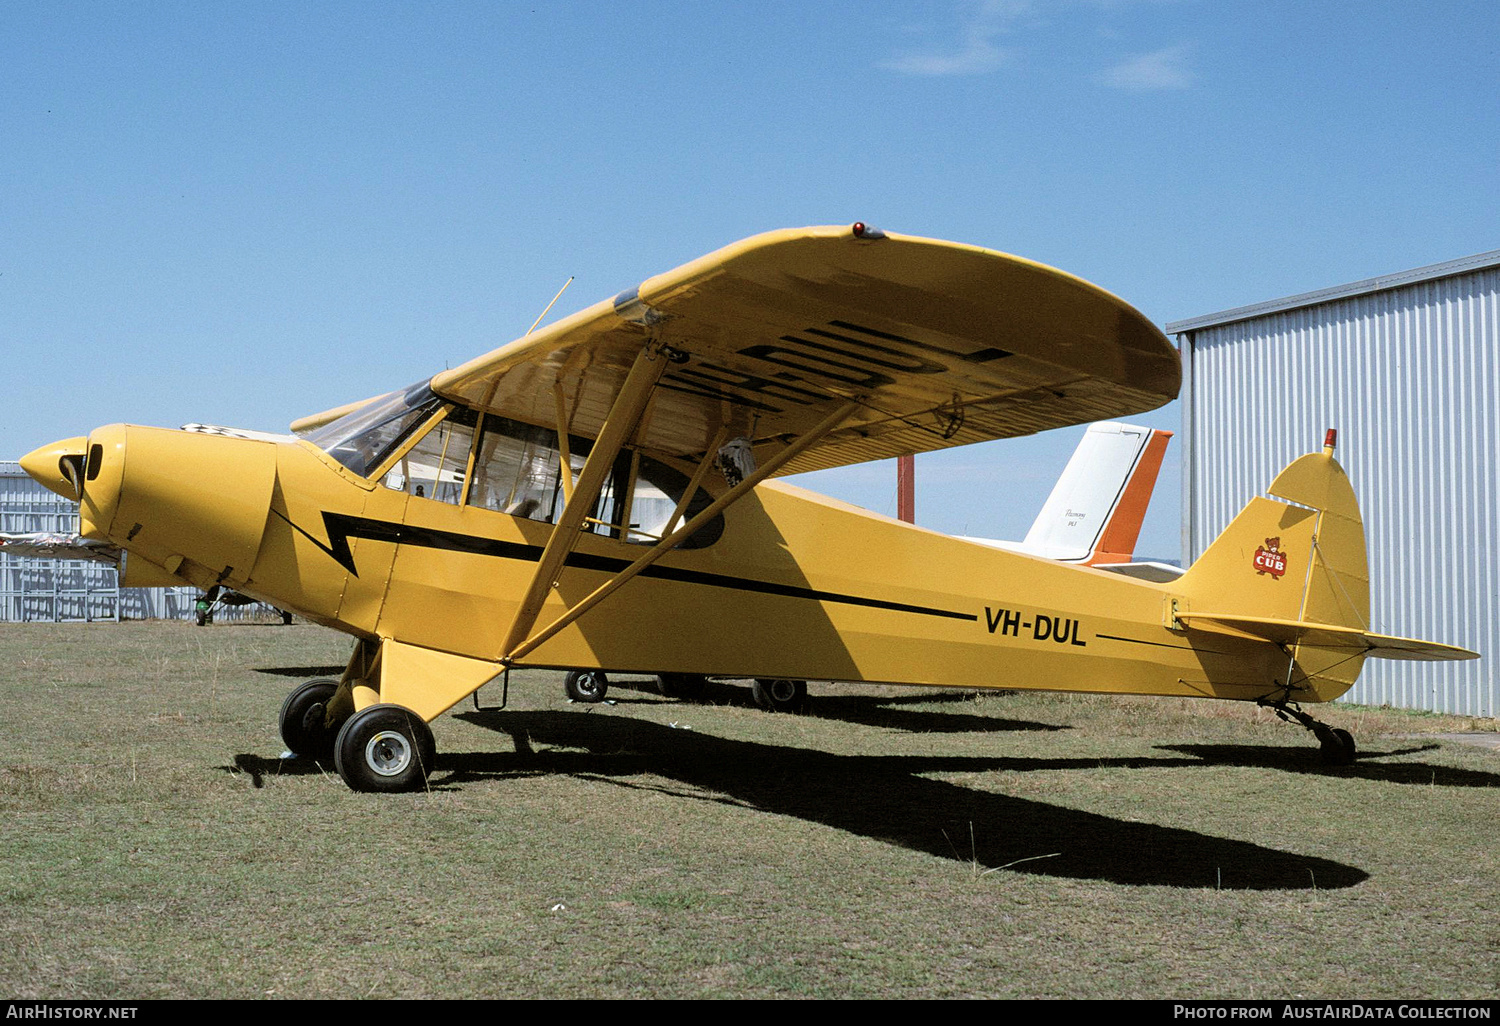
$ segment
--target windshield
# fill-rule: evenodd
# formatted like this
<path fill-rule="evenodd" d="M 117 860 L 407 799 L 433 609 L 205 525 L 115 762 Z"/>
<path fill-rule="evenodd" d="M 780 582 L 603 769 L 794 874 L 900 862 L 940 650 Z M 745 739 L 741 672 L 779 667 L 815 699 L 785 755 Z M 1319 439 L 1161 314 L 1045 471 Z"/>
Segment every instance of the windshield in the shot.
<path fill-rule="evenodd" d="M 379 398 L 303 436 L 357 475 L 366 476 L 381 465 L 393 450 L 420 424 L 439 408 L 441 401 L 422 381 L 405 389 Z"/>

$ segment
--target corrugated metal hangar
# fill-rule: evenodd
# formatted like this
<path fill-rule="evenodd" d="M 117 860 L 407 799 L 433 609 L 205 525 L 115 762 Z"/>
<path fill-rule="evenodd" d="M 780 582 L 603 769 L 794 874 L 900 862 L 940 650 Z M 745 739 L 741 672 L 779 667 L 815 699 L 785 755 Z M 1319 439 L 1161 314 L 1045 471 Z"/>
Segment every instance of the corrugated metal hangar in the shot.
<path fill-rule="evenodd" d="M 1326 427 L 1338 428 L 1338 455 L 1362 504 L 1370 561 L 1373 630 L 1454 644 L 1480 652 L 1480 660 L 1447 664 L 1370 659 L 1349 701 L 1490 717 L 1500 714 L 1500 695 L 1492 660 L 1500 657 L 1500 334 L 1500 250 L 1166 325 L 1178 338 L 1183 360 L 1183 544 L 1185 564 L 1204 550 L 1252 495 L 1261 494 L 1286 462 L 1321 447 Z"/>
<path fill-rule="evenodd" d="M 0 621 L 117 620 L 121 618 L 120 590 L 114 566 L 85 560 L 31 559 L 7 555 L 0 549 Z M 0 532 L 73 534 L 77 529 L 77 506 L 36 483 L 14 462 L 0 462 Z"/>
<path fill-rule="evenodd" d="M 55 621 L 118 621 L 122 619 L 194 619 L 199 592 L 193 588 L 120 588 L 116 569 L 112 564 L 79 559 L 46 559 L 15 556 L 0 550 L 0 622 Z M 0 461 L 0 533 L 28 534 L 41 533 L 72 535 L 78 531 L 77 505 L 37 484 L 14 461 Z M 257 603 L 247 606 L 220 607 L 213 612 L 214 619 L 241 620 L 272 615 L 271 608 Z"/>

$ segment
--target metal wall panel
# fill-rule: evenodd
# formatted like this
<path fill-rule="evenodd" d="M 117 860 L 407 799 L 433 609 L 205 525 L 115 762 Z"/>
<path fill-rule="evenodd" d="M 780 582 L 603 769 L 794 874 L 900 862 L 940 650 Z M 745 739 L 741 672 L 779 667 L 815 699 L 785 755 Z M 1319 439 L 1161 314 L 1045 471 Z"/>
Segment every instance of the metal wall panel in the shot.
<path fill-rule="evenodd" d="M 192 619 L 196 613 L 197 588 L 120 588 L 114 566 L 85 560 L 20 558 L 0 552 L 0 622 L 144 619 Z M 0 531 L 19 533 L 77 533 L 78 527 L 77 505 L 35 483 L 15 462 L 0 461 Z M 216 621 L 273 620 L 269 606 L 253 605 L 219 608 L 214 614 Z"/>
<path fill-rule="evenodd" d="M 1184 559 L 1202 552 L 1253 494 L 1261 494 L 1282 466 L 1298 455 L 1320 448 L 1326 427 L 1339 428 L 1338 457 L 1352 480 L 1366 524 L 1372 586 L 1372 630 L 1456 644 L 1482 653 L 1479 661 L 1443 664 L 1370 659 L 1349 701 L 1484 716 L 1500 715 L 1494 660 L 1500 658 L 1500 311 L 1500 268 L 1488 267 L 1217 324 L 1199 319 L 1180 335 L 1188 385 L 1184 392 Z"/>
<path fill-rule="evenodd" d="M 34 559 L 9 556 L 0 551 L 0 621 L 119 620 L 119 589 L 116 571 L 112 566 L 83 560 Z M 78 526 L 76 505 L 38 485 L 15 462 L 0 462 L 0 532 L 23 532 L 76 533 Z"/>

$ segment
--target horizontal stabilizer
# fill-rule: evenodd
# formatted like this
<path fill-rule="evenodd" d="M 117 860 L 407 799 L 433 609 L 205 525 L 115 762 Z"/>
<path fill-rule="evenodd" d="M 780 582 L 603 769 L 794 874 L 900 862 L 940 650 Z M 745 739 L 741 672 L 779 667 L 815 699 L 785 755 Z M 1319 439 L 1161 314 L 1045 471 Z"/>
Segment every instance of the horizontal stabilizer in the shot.
<path fill-rule="evenodd" d="M 1413 660 L 1464 660 L 1478 658 L 1478 653 L 1454 646 L 1419 640 L 1378 634 L 1356 628 L 1316 622 L 1229 614 L 1192 612 L 1178 614 L 1177 619 L 1186 627 L 1197 630 L 1223 628 L 1286 645 L 1300 644 L 1329 649 L 1355 649 L 1374 657 Z"/>

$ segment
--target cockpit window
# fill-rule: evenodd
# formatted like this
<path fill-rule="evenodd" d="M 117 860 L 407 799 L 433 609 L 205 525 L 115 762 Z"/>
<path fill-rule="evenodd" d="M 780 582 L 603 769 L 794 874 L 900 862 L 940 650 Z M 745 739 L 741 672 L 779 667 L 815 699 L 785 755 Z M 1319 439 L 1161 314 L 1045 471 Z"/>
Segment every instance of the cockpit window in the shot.
<path fill-rule="evenodd" d="M 602 491 L 595 531 L 617 538 L 623 536 L 630 544 L 653 545 L 666 535 L 669 525 L 674 531 L 711 504 L 712 499 L 704 490 L 698 489 L 681 517 L 673 520 L 679 501 L 691 483 L 687 477 L 670 466 L 644 455 L 640 456 L 632 478 L 630 453 L 626 451 L 617 462 L 614 473 Z M 719 516 L 711 520 L 678 546 L 684 549 L 707 547 L 719 539 L 724 529 L 723 518 Z M 628 504 L 618 500 L 617 496 L 629 494 Z M 628 518 L 628 524 L 622 528 L 622 521 Z"/>
<path fill-rule="evenodd" d="M 458 506 L 463 496 L 463 486 L 476 418 L 472 411 L 461 408 L 451 408 L 446 417 L 409 447 L 387 470 L 381 484 L 390 489 L 404 492 L 416 498 L 426 498 Z"/>
<path fill-rule="evenodd" d="M 415 427 L 425 422 L 443 403 L 428 387 L 425 381 L 377 399 L 303 436 L 358 476 L 365 476 L 378 467 Z"/>
<path fill-rule="evenodd" d="M 561 454 L 556 432 L 493 415 L 486 417 L 468 486 L 467 503 L 533 520 L 555 523 L 565 504 L 561 475 Z M 636 461 L 626 449 L 616 459 L 593 512 L 584 522 L 586 531 L 644 546 L 659 541 L 690 481 L 675 469 L 642 454 Z M 681 548 L 698 548 L 712 544 L 723 533 L 723 518 L 716 518 L 681 543 Z M 592 441 L 572 436 L 569 441 L 570 463 L 575 480 L 582 469 Z M 676 527 L 711 503 L 710 495 L 699 488 Z M 628 504 L 617 499 L 625 494 L 631 498 Z"/>
<path fill-rule="evenodd" d="M 485 508 L 536 521 L 555 523 L 565 504 L 558 433 L 491 414 L 481 420 L 473 410 L 449 405 L 446 415 L 417 439 L 412 432 L 425 429 L 445 404 L 424 382 L 379 398 L 303 436 L 354 473 L 366 477 L 385 467 L 380 484 L 418 499 Z M 713 500 L 699 487 L 679 518 L 673 516 L 691 481 L 669 465 L 625 449 L 617 457 L 583 530 L 637 545 L 651 545 L 708 506 Z M 713 544 L 724 531 L 723 517 L 716 517 L 682 542 L 680 548 L 698 548 Z M 571 476 L 576 480 L 593 445 L 589 439 L 569 437 Z"/>
<path fill-rule="evenodd" d="M 469 485 L 468 503 L 513 515 L 550 523 L 561 512 L 560 456 L 556 432 L 490 415 L 486 420 Z"/>

